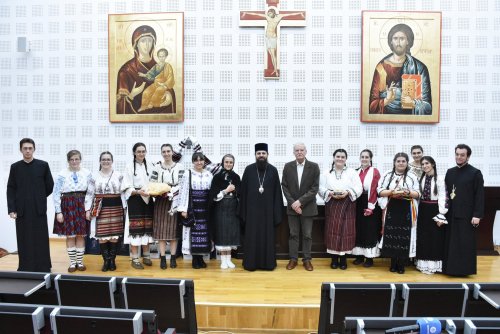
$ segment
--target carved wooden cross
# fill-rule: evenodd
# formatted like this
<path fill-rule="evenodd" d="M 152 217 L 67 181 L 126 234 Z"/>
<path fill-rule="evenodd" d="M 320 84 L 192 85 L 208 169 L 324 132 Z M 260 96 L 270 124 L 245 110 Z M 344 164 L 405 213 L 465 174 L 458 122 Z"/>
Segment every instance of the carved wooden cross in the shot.
<path fill-rule="evenodd" d="M 265 11 L 240 11 L 240 27 L 265 27 L 265 60 L 264 79 L 279 79 L 280 75 L 279 67 L 279 49 L 280 27 L 302 27 L 306 26 L 306 11 L 298 11 L 294 12 L 290 11 L 278 11 L 279 0 L 266 0 L 266 7 Z"/>

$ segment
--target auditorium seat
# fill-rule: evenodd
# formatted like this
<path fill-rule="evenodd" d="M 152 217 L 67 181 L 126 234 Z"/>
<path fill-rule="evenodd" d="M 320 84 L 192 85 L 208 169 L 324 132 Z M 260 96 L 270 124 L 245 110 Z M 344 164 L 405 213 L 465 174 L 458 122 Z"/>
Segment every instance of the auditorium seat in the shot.
<path fill-rule="evenodd" d="M 39 333 L 41 329 L 45 326 L 45 322 L 43 308 L 39 306 L 33 305 L 5 304 L 0 304 L 0 333 Z"/>
<path fill-rule="evenodd" d="M 107 334 L 111 333 L 130 334 L 141 334 L 143 331 L 143 325 L 142 312 L 137 310 L 133 311 L 112 309 L 72 308 L 74 309 L 57 307 L 53 309 L 50 315 L 51 328 L 54 334 Z"/>
<path fill-rule="evenodd" d="M 500 284 L 496 283 L 475 283 L 474 286 L 474 290 L 473 295 L 475 299 L 481 299 L 489 303 L 492 307 L 496 309 L 500 309 Z"/>
<path fill-rule="evenodd" d="M 54 283 L 56 288 L 59 304 L 59 305 L 70 306 L 96 307 L 107 308 L 115 308 L 114 294 L 116 290 L 116 277 L 96 276 L 72 275 L 57 275 L 54 279 Z"/>
<path fill-rule="evenodd" d="M 495 319 L 468 319 L 464 320 L 464 334 L 496 334 L 500 333 L 500 317 Z"/>
<path fill-rule="evenodd" d="M 196 314 L 194 298 L 194 284 L 192 280 L 159 279 L 145 278 L 123 278 L 122 283 L 122 291 L 124 296 L 126 308 L 142 309 L 145 308 L 155 310 L 158 317 L 158 325 L 159 329 L 164 331 L 168 328 L 175 328 L 178 333 L 197 334 Z"/>
<path fill-rule="evenodd" d="M 466 315 L 468 317 L 500 317 L 500 283 L 477 283 L 472 286 L 473 291 L 472 296 L 467 304 Z"/>
<path fill-rule="evenodd" d="M 335 333 L 339 333 L 343 331 L 345 317 L 349 316 L 378 317 L 391 317 L 393 313 L 394 302 L 396 293 L 396 288 L 394 284 L 386 283 L 323 283 L 322 286 L 320 310 L 320 316 L 318 328 L 318 334 Z"/>
<path fill-rule="evenodd" d="M 176 333 L 197 333 L 196 312 L 194 298 L 194 285 L 193 280 L 164 279 L 94 276 L 65 275 L 9 272 L 0 272 L 0 303 L 8 303 L 49 305 L 111 308 L 116 310 L 125 308 L 155 310 L 159 316 L 158 320 L 162 330 L 175 328 Z M 43 298 L 31 298 L 44 291 Z M 26 297 L 28 291 L 36 291 L 32 287 L 37 287 L 37 291 Z M 25 279 L 27 274 L 31 280 Z"/>
<path fill-rule="evenodd" d="M 0 302 L 13 303 L 42 304 L 46 304 L 57 305 L 58 303 L 56 294 L 51 279 L 51 274 L 47 273 L 29 272 L 5 271 L 0 271 Z"/>
<path fill-rule="evenodd" d="M 36 323 L 38 328 L 41 329 L 41 333 L 56 333 L 55 328 L 51 320 L 51 313 L 57 314 L 65 318 L 61 323 L 63 327 L 57 326 L 59 334 L 72 333 L 101 333 L 105 334 L 116 333 L 134 333 L 133 328 L 143 328 L 142 334 L 158 334 L 156 313 L 152 310 L 134 310 L 95 308 L 52 305 L 40 305 L 22 304 L 0 303 L 0 333 L 39 333 L 32 328 L 35 323 L 35 317 L 23 319 L 23 323 L 19 325 L 13 321 L 4 321 L 4 313 L 11 314 L 15 313 L 26 314 L 32 311 L 36 312 Z M 120 326 L 125 326 L 126 331 L 119 331 Z M 122 324 L 126 322 L 129 322 L 136 325 Z M 70 323 L 65 323 L 70 317 L 71 319 Z M 142 326 L 136 323 L 142 321 Z M 140 318 L 136 316 L 139 312 Z M 54 309 L 59 311 L 54 313 Z M 29 330 L 24 330 L 29 326 Z"/>
<path fill-rule="evenodd" d="M 469 289 L 466 284 L 454 283 L 403 283 L 402 297 L 404 301 L 403 317 L 424 317 L 428 316 L 437 317 L 464 317 L 466 305 L 468 298 Z"/>

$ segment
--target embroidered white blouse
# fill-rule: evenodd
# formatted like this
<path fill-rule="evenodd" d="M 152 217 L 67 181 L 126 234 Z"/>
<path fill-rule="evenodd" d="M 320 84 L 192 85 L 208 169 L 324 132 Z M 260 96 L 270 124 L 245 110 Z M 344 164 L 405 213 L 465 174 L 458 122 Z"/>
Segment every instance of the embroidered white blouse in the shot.
<path fill-rule="evenodd" d="M 349 194 L 350 199 L 354 202 L 361 195 L 363 191 L 363 187 L 360 179 L 358 173 L 354 169 L 350 168 L 344 168 L 340 176 L 336 175 L 334 169 L 332 172 L 328 172 L 322 175 L 320 181 L 319 193 L 325 202 L 325 203 L 330 200 L 329 193 L 336 190 L 347 191 Z"/>
<path fill-rule="evenodd" d="M 88 202 L 92 203 L 93 199 L 96 194 L 120 194 L 122 202 L 124 209 L 127 205 L 125 195 L 121 190 L 122 183 L 124 178 L 123 174 L 118 171 L 114 171 L 109 175 L 104 175 L 99 171 L 92 173 L 91 180 L 87 192 L 86 199 L 86 203 Z"/>
<path fill-rule="evenodd" d="M 192 169 L 191 170 L 191 185 L 193 190 L 206 190 L 210 189 L 213 177 L 212 173 L 208 171 L 204 170 L 202 172 L 198 172 Z M 186 171 L 181 181 L 179 199 L 177 211 L 180 212 L 187 212 L 188 207 L 189 203 L 189 171 Z"/>
<path fill-rule="evenodd" d="M 139 163 L 135 161 L 135 175 L 134 172 L 134 165 L 132 164 L 127 165 L 126 170 L 124 173 L 124 178 L 121 186 L 121 190 L 125 192 L 126 199 L 128 200 L 134 190 L 139 189 L 144 189 L 148 186 L 149 178 L 154 168 L 152 164 L 147 163 L 147 171 L 145 163 Z M 146 203 L 150 202 L 149 201 L 149 196 L 141 196 Z"/>
<path fill-rule="evenodd" d="M 170 185 L 172 188 L 172 193 L 178 190 L 180 180 L 181 180 L 184 174 L 184 170 L 181 163 L 174 163 L 170 168 L 165 166 L 162 162 L 158 162 L 154 167 L 150 175 L 150 182 L 164 183 Z"/>
<path fill-rule="evenodd" d="M 392 171 L 387 171 L 381 178 L 377 190 L 378 194 L 384 190 L 388 189 L 389 190 L 393 190 L 397 188 L 407 189 L 412 191 L 416 191 L 420 195 L 420 191 L 418 181 L 416 176 L 413 172 L 408 172 L 405 177 L 396 173 L 392 174 L 392 180 L 391 177 Z"/>
<path fill-rule="evenodd" d="M 437 200 L 438 201 L 439 213 L 443 214 L 443 215 L 447 213 L 448 212 L 448 208 L 446 206 L 446 188 L 444 180 L 444 177 L 443 177 L 439 175 L 437 177 L 437 194 L 438 195 L 434 194 L 434 188 L 435 184 L 434 177 L 432 177 L 430 187 L 430 200 L 434 200 L 433 201 Z M 425 186 L 425 177 L 426 179 L 425 175 L 422 179 L 422 180 L 421 186 L 423 190 Z"/>
<path fill-rule="evenodd" d="M 76 171 L 72 171 L 68 168 L 62 170 L 57 174 L 56 179 L 54 186 L 53 193 L 53 200 L 56 214 L 61 212 L 61 194 L 65 193 L 74 192 L 87 191 L 90 182 L 91 176 L 90 171 L 84 168 L 80 168 L 80 170 Z M 85 202 L 85 209 L 89 211 L 91 203 Z"/>

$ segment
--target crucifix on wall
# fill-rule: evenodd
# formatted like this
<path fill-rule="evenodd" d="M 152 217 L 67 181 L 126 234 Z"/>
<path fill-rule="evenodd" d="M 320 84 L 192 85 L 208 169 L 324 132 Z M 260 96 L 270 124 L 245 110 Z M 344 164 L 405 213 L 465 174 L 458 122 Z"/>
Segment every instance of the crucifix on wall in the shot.
<path fill-rule="evenodd" d="M 279 0 L 266 0 L 266 11 L 240 11 L 240 27 L 265 27 L 265 60 L 264 79 L 279 79 L 280 75 L 279 56 L 279 47 L 280 27 L 302 27 L 306 26 L 306 11 L 278 11 Z"/>

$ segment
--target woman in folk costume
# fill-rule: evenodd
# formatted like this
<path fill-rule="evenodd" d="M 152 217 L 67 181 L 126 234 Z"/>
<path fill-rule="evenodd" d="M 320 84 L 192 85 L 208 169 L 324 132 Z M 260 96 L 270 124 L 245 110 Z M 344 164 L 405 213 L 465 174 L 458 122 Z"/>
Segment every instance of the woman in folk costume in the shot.
<path fill-rule="evenodd" d="M 56 215 L 54 220 L 53 233 L 66 237 L 66 243 L 67 251 L 70 261 L 68 272 L 85 271 L 86 267 L 83 263 L 83 257 L 85 250 L 85 237 L 88 233 L 89 229 L 90 211 L 91 201 L 85 202 L 86 193 L 90 183 L 91 175 L 90 171 L 84 168 L 80 167 L 81 161 L 81 153 L 76 150 L 71 150 L 67 154 L 68 167 L 60 171 L 57 176 L 53 191 L 53 197 Z"/>
<path fill-rule="evenodd" d="M 203 255 L 207 255 L 211 252 L 212 246 L 212 242 L 209 230 L 209 191 L 212 183 L 213 175 L 208 171 L 204 169 L 205 163 L 205 158 L 202 152 L 197 152 L 192 155 L 193 168 L 185 172 L 181 184 L 179 196 L 179 203 L 177 209 L 185 220 L 189 219 L 193 222 L 193 226 L 185 227 L 185 234 L 190 236 L 185 238 L 182 246 L 183 254 L 192 254 L 192 267 L 195 269 L 206 268 L 206 264 L 203 259 Z"/>
<path fill-rule="evenodd" d="M 385 173 L 381 179 L 377 190 L 380 197 L 378 202 L 384 210 L 383 217 L 382 256 L 391 258 L 391 262 L 390 271 L 404 274 L 405 270 L 405 265 L 408 259 L 415 256 L 416 248 L 416 231 L 418 200 L 420 193 L 418 181 L 414 173 L 409 172 L 408 161 L 408 154 L 401 152 L 396 154 L 393 160 L 393 170 Z"/>
<path fill-rule="evenodd" d="M 92 218 L 92 224 L 95 237 L 99 242 L 103 263 L 102 270 L 103 272 L 116 270 L 115 260 L 119 245 L 119 238 L 124 235 L 124 211 L 127 205 L 125 194 L 121 190 L 124 177 L 122 173 L 113 169 L 113 156 L 109 151 L 101 152 L 99 160 L 100 167 L 98 172 L 92 173 L 92 177 L 87 194 L 87 198 L 93 203 L 91 212 Z"/>
<path fill-rule="evenodd" d="M 150 178 L 150 182 L 169 184 L 171 190 L 155 199 L 155 203 L 153 223 L 153 238 L 158 241 L 160 253 L 160 269 L 167 269 L 166 256 L 166 243 L 169 242 L 170 246 L 170 268 L 177 268 L 176 258 L 177 240 L 177 212 L 174 211 L 172 206 L 174 194 L 179 192 L 179 184 L 184 174 L 184 170 L 182 164 L 172 161 L 173 150 L 172 145 L 164 143 L 161 147 L 161 153 L 164 160 L 159 162 L 155 165 Z"/>
<path fill-rule="evenodd" d="M 442 272 L 442 262 L 444 255 L 445 234 L 447 221 L 445 215 L 448 211 L 446 189 L 444 177 L 438 176 L 435 161 L 431 156 L 424 156 L 421 160 L 424 173 L 419 181 L 421 196 L 419 204 L 417 230 L 417 250 L 416 248 L 417 269 L 427 274 L 432 274 L 436 272 Z"/>
<path fill-rule="evenodd" d="M 378 196 L 377 192 L 377 188 L 380 178 L 380 174 L 378 170 L 372 166 L 373 153 L 368 148 L 360 152 L 360 161 L 361 165 L 358 169 L 359 176 L 363 186 L 363 192 L 356 202 L 356 246 L 353 250 L 353 254 L 357 256 L 353 263 L 356 265 L 363 263 L 364 268 L 373 266 L 373 258 L 380 256 L 380 251 L 377 245 L 380 238 L 381 228 L 381 211 L 377 201 Z"/>
<path fill-rule="evenodd" d="M 410 172 L 414 173 L 417 177 L 417 179 L 420 179 L 424 172 L 423 172 L 421 160 L 423 156 L 423 149 L 421 145 L 413 145 L 410 150 L 413 160 L 414 161 L 409 162 L 409 164 Z"/>
<path fill-rule="evenodd" d="M 351 253 L 355 245 L 356 235 L 355 227 L 356 211 L 355 201 L 362 193 L 362 185 L 358 174 L 354 169 L 346 167 L 347 153 L 344 149 L 337 149 L 333 154 L 333 162 L 331 170 L 323 176 L 320 185 L 319 193 L 325 202 L 325 242 L 328 253 L 332 254 L 331 268 L 336 269 L 339 267 L 343 270 L 347 269 L 347 263 L 346 256 Z"/>
<path fill-rule="evenodd" d="M 223 170 L 215 175 L 212 181 L 209 197 L 212 205 L 211 207 L 214 226 L 214 238 L 216 250 L 220 253 L 222 269 L 235 268 L 234 264 L 231 260 L 231 250 L 236 249 L 240 244 L 240 221 L 237 215 L 239 194 L 241 185 L 241 180 L 239 175 L 233 171 L 235 160 L 234 156 L 230 154 L 226 154 L 222 159 Z"/>
<path fill-rule="evenodd" d="M 173 153 L 172 160 L 177 163 L 180 163 L 184 166 L 192 165 L 191 160 L 193 154 L 198 152 L 202 153 L 202 147 L 196 138 L 192 138 L 188 136 L 180 141 L 178 144 L 173 147 Z M 181 248 L 178 244 L 177 255 L 181 255 L 178 253 L 182 251 L 182 246 L 185 242 L 189 243 L 190 235 L 190 228 L 183 226 L 178 231 L 178 237 L 181 241 Z M 212 163 L 206 155 L 204 155 L 204 170 L 211 172 L 213 176 L 218 173 L 222 168 L 221 163 Z M 172 210 L 178 212 L 177 208 L 179 204 L 179 190 L 173 193 Z M 211 255 L 216 255 L 212 253 Z"/>
<path fill-rule="evenodd" d="M 133 147 L 134 158 L 132 164 L 128 165 L 126 169 L 122 190 L 125 192 L 127 200 L 127 212 L 124 242 L 130 244 L 132 261 L 131 266 L 136 269 L 144 269 L 143 264 L 151 267 L 152 263 L 150 257 L 149 244 L 153 242 L 153 218 L 154 208 L 153 201 L 148 194 L 147 189 L 150 174 L 154 166 L 148 164 L 146 160 L 146 146 L 142 143 L 136 143 Z M 139 247 L 142 247 L 143 262 L 139 262 Z"/>

